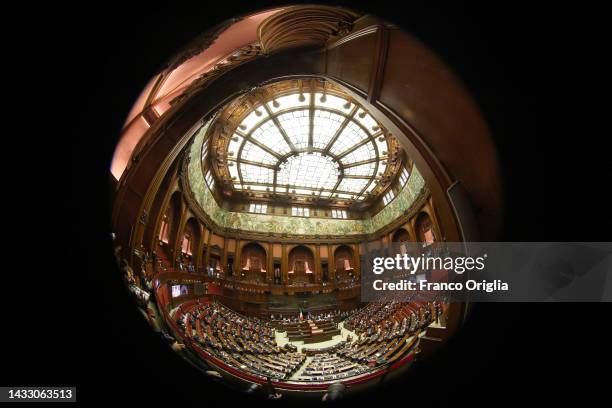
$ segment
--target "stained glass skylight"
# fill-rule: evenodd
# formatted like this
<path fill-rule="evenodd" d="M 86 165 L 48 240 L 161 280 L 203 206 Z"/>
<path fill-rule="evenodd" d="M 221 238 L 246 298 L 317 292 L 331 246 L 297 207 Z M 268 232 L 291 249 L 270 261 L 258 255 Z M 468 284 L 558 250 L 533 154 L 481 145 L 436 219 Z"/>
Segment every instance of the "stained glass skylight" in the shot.
<path fill-rule="evenodd" d="M 341 198 L 351 200 L 363 200 L 366 194 L 374 189 L 377 177 L 384 172 L 389 146 L 380 126 L 371 115 L 354 102 L 337 95 L 307 92 L 297 92 L 270 100 L 251 109 L 236 129 L 228 145 L 229 170 L 235 190 L 268 191 L 284 194 Z"/>
<path fill-rule="evenodd" d="M 302 153 L 290 157 L 285 163 L 281 163 L 277 175 L 277 185 L 288 185 L 297 187 L 310 188 L 317 190 L 321 188 L 328 190 L 333 188 L 337 183 L 339 174 L 338 165 L 332 161 L 330 157 L 322 155 L 319 153 Z"/>

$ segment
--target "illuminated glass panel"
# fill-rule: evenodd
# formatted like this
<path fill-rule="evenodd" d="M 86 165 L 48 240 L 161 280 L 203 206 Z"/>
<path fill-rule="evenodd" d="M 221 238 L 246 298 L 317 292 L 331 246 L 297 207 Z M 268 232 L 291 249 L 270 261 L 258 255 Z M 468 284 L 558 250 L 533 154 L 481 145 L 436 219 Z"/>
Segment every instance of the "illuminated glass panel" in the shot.
<path fill-rule="evenodd" d="M 232 162 L 228 163 L 228 170 L 229 168 L 230 175 L 235 182 L 239 182 L 239 179 L 238 168 L 235 162 Z M 234 186 L 236 189 L 236 184 Z"/>
<path fill-rule="evenodd" d="M 400 174 L 400 179 L 399 179 L 401 187 L 402 186 L 404 186 L 408 180 L 409 176 L 409 174 L 406 168 L 402 168 L 402 170 Z"/>
<path fill-rule="evenodd" d="M 266 111 L 263 107 L 259 107 L 259 108 L 250 113 L 242 122 L 240 126 L 239 125 L 239 130 L 244 133 L 250 132 L 254 126 L 269 116 Z"/>
<path fill-rule="evenodd" d="M 247 188 L 254 191 L 268 191 L 270 187 L 263 185 L 248 185 Z"/>
<path fill-rule="evenodd" d="M 315 194 L 317 193 L 312 190 L 307 189 L 303 189 L 295 188 L 297 189 L 292 189 L 292 193 L 294 190 L 295 194 L 308 195 L 313 195 L 314 192 Z"/>
<path fill-rule="evenodd" d="M 256 145 L 249 141 L 244 144 L 241 156 L 243 159 L 255 162 L 267 164 L 277 164 L 277 158 L 268 152 Z"/>
<path fill-rule="evenodd" d="M 308 147 L 309 130 L 310 124 L 309 110 L 299 110 L 279 115 L 278 120 L 280 124 L 285 131 L 287 135 L 294 145 L 299 149 Z"/>
<path fill-rule="evenodd" d="M 386 161 L 381 161 L 379 162 L 378 175 L 383 175 L 385 173 L 387 166 Z"/>
<path fill-rule="evenodd" d="M 292 216 L 308 217 L 309 215 L 309 208 L 301 207 L 293 207 L 292 210 Z"/>
<path fill-rule="evenodd" d="M 394 190 L 389 190 L 385 195 L 383 198 L 383 203 L 386 205 L 392 201 L 394 199 L 395 195 L 393 191 Z"/>
<path fill-rule="evenodd" d="M 208 154 L 208 150 L 209 140 L 211 140 L 207 138 L 204 142 L 202 146 L 201 157 L 201 161 L 204 161 L 206 158 Z"/>
<path fill-rule="evenodd" d="M 231 139 L 230 139 L 227 150 L 228 158 L 232 159 L 236 158 L 240 148 L 244 141 L 244 138 L 236 134 L 235 133 Z"/>
<path fill-rule="evenodd" d="M 243 181 L 245 184 L 250 182 L 253 183 L 273 183 L 273 170 L 271 169 L 258 166 L 254 165 L 241 163 L 240 168 L 242 176 Z"/>
<path fill-rule="evenodd" d="M 372 175 L 375 169 L 375 163 L 369 163 L 365 164 L 351 167 L 345 169 L 344 173 L 345 175 L 364 176 L 368 176 Z"/>
<path fill-rule="evenodd" d="M 338 178 L 339 172 L 337 164 L 332 162 L 331 158 L 317 153 L 311 154 L 300 154 L 289 158 L 286 163 L 281 164 L 277 177 L 277 184 L 307 187 L 318 189 L 320 188 L 331 189 L 335 186 Z"/>
<path fill-rule="evenodd" d="M 282 96 L 269 101 L 246 115 L 228 144 L 228 168 L 235 188 L 259 191 L 273 191 L 280 194 L 292 194 L 304 196 L 336 197 L 351 200 L 363 200 L 367 195 L 360 193 L 371 192 L 377 185 L 372 181 L 386 170 L 386 157 L 389 146 L 378 124 L 373 117 L 349 100 L 330 94 L 304 92 L 302 96 L 298 93 Z M 340 167 L 344 167 L 343 175 L 360 178 L 342 178 Z"/>
<path fill-rule="evenodd" d="M 273 101 L 268 102 L 267 105 L 272 112 L 275 113 L 281 110 L 285 110 L 289 108 L 299 107 L 301 106 L 305 107 L 309 106 L 310 102 L 310 94 L 306 93 L 303 96 L 303 101 L 300 101 L 300 94 L 298 93 L 280 97 L 275 99 L 278 106 L 275 107 Z"/>
<path fill-rule="evenodd" d="M 328 111 L 316 110 L 314 114 L 313 144 L 315 148 L 325 148 L 345 120 L 344 116 Z"/>
<path fill-rule="evenodd" d="M 355 105 L 342 98 L 338 97 L 334 95 L 326 94 L 324 99 L 322 93 L 315 93 L 315 105 L 318 107 L 323 107 L 343 112 L 347 114 L 353 109 Z"/>
<path fill-rule="evenodd" d="M 350 179 L 346 178 L 342 180 L 337 189 L 338 191 L 351 192 L 359 192 L 365 187 L 369 180 L 367 179 Z"/>
<path fill-rule="evenodd" d="M 372 116 L 367 113 L 361 108 L 355 116 L 355 119 L 367 129 L 371 133 L 375 133 L 379 131 L 380 127 L 376 121 L 374 120 Z"/>
<path fill-rule="evenodd" d="M 213 189 L 214 185 L 214 178 L 210 170 L 209 169 L 206 173 L 205 178 L 206 182 L 211 190 Z"/>
<path fill-rule="evenodd" d="M 334 209 L 332 209 L 331 212 L 332 218 L 341 219 L 345 219 L 347 218 L 347 214 L 346 210 Z"/>
<path fill-rule="evenodd" d="M 386 138 L 383 136 L 378 136 L 375 141 L 378 148 L 379 154 L 382 158 L 382 156 L 387 156 L 389 148 L 388 145 Z"/>
<path fill-rule="evenodd" d="M 267 204 L 253 203 L 251 203 L 249 207 L 249 212 L 254 213 L 262 214 L 266 214 L 267 212 Z"/>
<path fill-rule="evenodd" d="M 368 135 L 363 129 L 353 122 L 349 122 L 345 128 L 341 133 L 333 145 L 330 150 L 333 154 L 339 155 L 360 142 L 368 138 Z M 372 145 L 372 142 L 367 144 Z"/>
<path fill-rule="evenodd" d="M 287 153 L 291 150 L 289 145 L 287 143 L 279 130 L 272 120 L 268 120 L 252 132 L 252 138 L 262 144 L 273 148 L 277 152 L 282 155 Z"/>
<path fill-rule="evenodd" d="M 358 162 L 375 158 L 376 154 L 372 143 L 368 143 L 364 145 L 349 153 L 341 159 L 343 164 L 348 164 Z"/>

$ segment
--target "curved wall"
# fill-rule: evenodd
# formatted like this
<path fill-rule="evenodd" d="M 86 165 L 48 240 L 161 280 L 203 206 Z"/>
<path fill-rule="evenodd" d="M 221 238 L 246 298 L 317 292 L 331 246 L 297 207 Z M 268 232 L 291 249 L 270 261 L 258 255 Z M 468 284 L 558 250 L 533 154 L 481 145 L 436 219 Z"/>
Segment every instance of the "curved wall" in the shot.
<path fill-rule="evenodd" d="M 425 180 L 414 166 L 408 181 L 402 190 L 391 203 L 371 218 L 363 220 L 344 220 L 312 217 L 308 218 L 299 217 L 231 212 L 220 207 L 214 198 L 205 181 L 200 162 L 202 145 L 213 119 L 209 119 L 196 133 L 189 151 L 187 175 L 191 191 L 195 200 L 202 209 L 218 227 L 253 232 L 298 234 L 303 235 L 349 235 L 374 233 L 402 215 L 412 206 L 425 186 Z"/>

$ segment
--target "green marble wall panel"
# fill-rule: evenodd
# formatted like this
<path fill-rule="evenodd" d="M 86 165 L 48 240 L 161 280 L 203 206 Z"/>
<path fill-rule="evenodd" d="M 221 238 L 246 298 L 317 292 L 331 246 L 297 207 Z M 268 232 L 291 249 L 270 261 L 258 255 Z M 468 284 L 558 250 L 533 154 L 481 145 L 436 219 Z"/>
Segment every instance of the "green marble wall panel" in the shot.
<path fill-rule="evenodd" d="M 201 168 L 201 150 L 210 122 L 209 120 L 196 134 L 190 151 L 187 176 L 190 187 L 198 204 L 205 213 L 220 227 L 229 228 L 252 232 L 300 234 L 298 235 L 344 235 L 373 233 L 399 217 L 413 204 L 425 184 L 424 179 L 414 166 L 406 185 L 391 203 L 370 219 L 360 220 L 342 220 L 310 217 L 311 218 L 231 212 L 223 209 L 218 205 L 206 183 Z"/>

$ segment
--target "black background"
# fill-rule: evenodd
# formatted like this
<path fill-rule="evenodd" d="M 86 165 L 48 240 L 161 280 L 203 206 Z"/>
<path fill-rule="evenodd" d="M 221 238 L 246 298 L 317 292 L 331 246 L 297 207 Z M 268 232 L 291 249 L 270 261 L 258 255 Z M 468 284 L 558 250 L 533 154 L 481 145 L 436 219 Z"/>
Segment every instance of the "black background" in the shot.
<path fill-rule="evenodd" d="M 236 402 L 258 404 L 207 380 L 173 354 L 150 330 L 126 294 L 112 258 L 109 235 L 109 163 L 125 117 L 148 80 L 175 51 L 204 30 L 222 20 L 279 2 L 225 2 L 212 6 L 209 1 L 190 4 L 90 5 L 58 4 L 44 7 L 23 4 L 20 11 L 7 13 L 5 41 L 5 87 L 17 92 L 6 99 L 12 110 L 3 110 L 3 173 L 5 244 L 2 291 L 3 313 L 1 385 L 76 385 L 80 403 L 109 402 L 202 405 Z M 610 241 L 609 211 L 612 205 L 608 191 L 610 173 L 610 68 L 605 58 L 610 49 L 605 10 L 596 3 L 569 6 L 510 3 L 486 6 L 438 5 L 428 7 L 379 1 L 345 3 L 395 22 L 429 46 L 453 68 L 479 103 L 497 144 L 503 173 L 505 207 L 503 241 Z M 398 404 L 499 403 L 582 405 L 605 392 L 610 351 L 607 332 L 610 322 L 608 304 L 477 304 L 470 319 L 441 354 L 422 362 L 398 385 L 360 397 L 360 402 Z"/>

